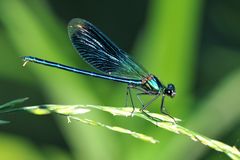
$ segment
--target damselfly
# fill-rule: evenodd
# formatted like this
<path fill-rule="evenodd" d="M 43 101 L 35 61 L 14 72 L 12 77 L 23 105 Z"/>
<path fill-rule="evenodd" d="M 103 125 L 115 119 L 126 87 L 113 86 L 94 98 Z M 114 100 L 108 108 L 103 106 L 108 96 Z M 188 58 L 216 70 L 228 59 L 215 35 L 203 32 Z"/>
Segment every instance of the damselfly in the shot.
<path fill-rule="evenodd" d="M 88 21 L 82 19 L 76 18 L 70 21 L 68 27 L 68 31 L 70 39 L 73 45 L 77 52 L 82 58 L 86 62 L 101 73 L 97 73 L 84 70 L 45 60 L 30 56 L 24 56 L 23 59 L 25 63 L 29 62 L 33 62 L 44 65 L 61 69 L 81 74 L 115 81 L 125 83 L 127 84 L 127 97 L 129 95 L 133 109 L 132 113 L 134 113 L 135 108 L 132 97 L 131 89 L 135 89 L 140 92 L 136 94 L 142 106 L 141 110 L 145 113 L 144 110 L 154 101 L 162 94 L 162 101 L 160 107 L 160 111 L 164 114 L 168 115 L 172 118 L 164 109 L 164 99 L 165 95 L 173 98 L 176 93 L 175 88 L 173 84 L 163 85 L 156 76 L 148 73 L 142 66 L 137 63 L 125 52 L 117 46 L 105 35 L 101 31 Z M 143 95 L 152 95 L 155 97 L 148 102 L 149 103 L 144 104 L 140 97 Z"/>

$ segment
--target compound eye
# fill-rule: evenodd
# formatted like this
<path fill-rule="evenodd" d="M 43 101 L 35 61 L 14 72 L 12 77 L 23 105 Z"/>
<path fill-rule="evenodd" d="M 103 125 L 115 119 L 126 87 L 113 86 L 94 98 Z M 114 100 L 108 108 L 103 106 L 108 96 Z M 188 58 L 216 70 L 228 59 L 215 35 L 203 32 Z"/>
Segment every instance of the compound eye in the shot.
<path fill-rule="evenodd" d="M 174 88 L 175 88 L 173 84 L 168 84 L 168 89 L 170 90 L 174 90 Z"/>

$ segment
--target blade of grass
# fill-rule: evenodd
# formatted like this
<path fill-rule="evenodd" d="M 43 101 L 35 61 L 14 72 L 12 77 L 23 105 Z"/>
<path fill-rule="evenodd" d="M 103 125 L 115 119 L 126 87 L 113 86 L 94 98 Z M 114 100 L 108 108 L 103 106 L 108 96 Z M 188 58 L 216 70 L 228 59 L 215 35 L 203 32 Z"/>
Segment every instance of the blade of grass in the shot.
<path fill-rule="evenodd" d="M 219 137 L 228 130 L 232 128 L 234 125 L 239 123 L 240 108 L 239 89 L 235 86 L 240 86 L 240 70 L 233 73 L 228 77 L 222 81 L 214 91 L 206 96 L 206 98 L 201 101 L 200 105 L 199 109 L 192 113 L 192 116 L 186 121 L 189 122 L 185 125 L 189 128 L 192 128 L 202 133 L 212 137 Z M 206 150 L 204 147 L 186 140 L 182 138 L 175 138 L 167 143 L 170 145 L 165 148 L 163 148 L 164 156 L 160 155 L 160 159 L 173 159 L 177 157 L 180 159 L 185 159 L 188 154 L 191 149 L 191 155 L 187 158 L 192 159 L 199 159 Z M 170 154 L 174 151 L 174 155 Z M 181 148 L 181 150 L 178 149 Z"/>
<path fill-rule="evenodd" d="M 144 32 L 140 37 L 139 42 L 136 46 L 135 51 L 143 61 L 145 66 L 165 83 L 174 83 L 178 93 L 174 101 L 174 105 L 179 105 L 183 107 L 179 108 L 174 107 L 174 109 L 171 113 L 182 115 L 188 113 L 193 100 L 191 93 L 194 80 L 196 56 L 197 55 L 196 48 L 200 19 L 202 5 L 202 1 L 193 1 L 189 0 L 179 1 L 161 1 L 155 0 L 150 3 L 149 13 Z M 173 106 L 173 104 L 168 104 L 168 106 Z"/>
<path fill-rule="evenodd" d="M 177 95 L 171 103 L 167 102 L 166 105 L 170 113 L 183 117 L 188 117 L 189 114 L 195 100 L 192 93 L 194 82 L 195 67 L 197 52 L 197 40 L 199 28 L 199 24 L 201 21 L 202 1 L 193 1 L 189 0 L 179 1 L 164 1 L 154 0 L 156 1 L 151 1 L 144 31 L 139 37 L 137 44 L 134 51 L 138 56 L 141 62 L 144 62 L 144 66 L 151 72 L 157 76 L 164 83 L 172 83 L 176 85 Z M 139 150 L 139 148 L 129 152 L 138 152 L 141 157 L 152 159 L 166 155 L 163 151 L 156 147 L 142 146 Z M 165 140 L 162 148 L 168 147 L 171 148 L 168 143 L 171 139 L 173 135 L 170 135 L 165 132 L 163 132 L 158 135 Z M 176 150 L 172 150 L 171 156 L 176 151 L 180 151 L 181 147 Z M 153 127 L 152 133 L 157 132 Z M 138 157 L 133 155 L 132 159 Z M 151 107 L 155 109 L 159 107 Z M 148 149 L 148 153 L 144 152 Z"/>
<path fill-rule="evenodd" d="M 6 108 L 8 108 L 8 109 L 20 103 L 22 103 L 29 99 L 28 97 L 24 97 L 26 98 L 21 98 L 14 100 L 11 101 L 4 104 L 0 105 L 0 110 L 2 110 Z"/>
<path fill-rule="evenodd" d="M 0 125 L 11 123 L 9 121 L 1 120 L 0 121 Z"/>
<path fill-rule="evenodd" d="M 48 113 L 54 113 L 66 116 L 68 117 L 68 120 L 73 119 L 89 125 L 96 126 L 100 126 L 114 131 L 123 133 L 131 135 L 136 138 L 147 141 L 153 143 L 158 142 L 151 137 L 132 131 L 119 127 L 114 127 L 107 125 L 103 124 L 103 123 L 87 119 L 79 118 L 75 115 L 87 113 L 93 108 L 102 111 L 110 113 L 115 116 L 131 117 L 131 112 L 132 108 L 121 108 L 101 106 L 87 105 L 75 105 L 71 106 L 61 105 L 41 105 L 39 106 L 22 107 L 22 110 L 28 111 L 31 113 L 39 115 L 39 111 L 42 115 L 42 113 L 50 114 Z M 172 119 L 165 115 L 158 114 L 154 113 L 147 113 L 151 116 L 147 116 L 137 109 L 133 116 L 135 116 L 145 120 L 156 126 L 167 130 L 174 133 L 184 135 L 188 137 L 192 140 L 200 143 L 218 151 L 227 154 L 231 159 L 238 160 L 240 157 L 240 153 L 236 147 L 232 147 L 219 141 L 214 140 L 200 134 L 196 132 L 190 130 L 180 125 L 173 122 Z M 175 118 L 177 122 L 180 119 Z M 44 110 L 42 111 L 40 112 L 40 110 Z"/>
<path fill-rule="evenodd" d="M 50 34 L 54 31 L 58 31 L 61 29 L 52 29 L 53 26 L 57 27 L 58 25 L 50 24 L 48 23 L 55 23 L 48 18 L 46 16 L 51 16 L 55 19 L 55 15 L 47 15 L 44 17 L 38 15 L 39 7 L 43 13 L 49 13 L 42 3 L 42 2 L 35 1 L 35 3 L 28 3 L 24 1 L 12 0 L 14 1 L 0 1 L 0 20 L 8 33 L 10 39 L 14 45 L 20 56 L 29 55 L 44 57 L 50 60 L 55 60 L 67 64 L 73 64 L 69 55 L 76 55 L 73 49 L 68 51 L 66 46 L 71 46 L 70 42 L 67 35 L 67 29 L 64 35 L 61 31 L 56 38 L 54 34 Z M 64 73 L 59 71 L 51 70 L 37 66 L 31 64 L 31 69 L 40 83 L 35 85 L 40 87 L 44 92 L 46 96 L 54 101 L 65 103 L 79 103 L 80 100 L 83 103 L 90 102 L 97 103 L 101 100 L 93 94 L 96 94 L 91 91 L 91 87 L 84 76 L 80 81 L 77 75 L 68 76 Z M 61 125 L 61 120 L 59 120 L 60 126 L 64 133 L 69 144 L 72 148 L 73 152 L 78 159 L 112 159 L 116 150 L 118 152 L 117 145 L 114 145 L 114 137 L 103 130 L 98 132 L 92 130 L 87 128 L 77 127 L 79 128 Z M 110 146 L 108 152 L 102 147 L 102 143 Z M 38 2 L 38 10 L 36 13 L 32 4 L 36 5 Z M 60 44 L 58 43 L 60 35 L 63 40 Z M 77 135 L 81 135 L 78 139 L 72 138 Z M 94 115 L 97 117 L 106 118 L 99 115 Z M 49 20 L 47 25 L 45 19 Z M 24 35 L 24 41 L 22 36 L 18 34 Z M 104 139 L 108 139 L 108 141 L 104 141 Z M 46 26 L 52 26 L 49 28 Z M 98 138 L 99 136 L 103 138 Z M 69 53 L 73 52 L 73 54 Z"/>

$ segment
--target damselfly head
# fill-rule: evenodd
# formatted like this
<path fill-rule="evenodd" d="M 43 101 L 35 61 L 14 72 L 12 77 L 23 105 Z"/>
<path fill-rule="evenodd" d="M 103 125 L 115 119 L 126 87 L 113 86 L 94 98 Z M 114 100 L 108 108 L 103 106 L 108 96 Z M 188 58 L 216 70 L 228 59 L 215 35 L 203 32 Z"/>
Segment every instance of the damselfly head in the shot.
<path fill-rule="evenodd" d="M 176 94 L 175 86 L 172 84 L 168 84 L 164 91 L 164 94 L 171 97 L 172 99 Z"/>

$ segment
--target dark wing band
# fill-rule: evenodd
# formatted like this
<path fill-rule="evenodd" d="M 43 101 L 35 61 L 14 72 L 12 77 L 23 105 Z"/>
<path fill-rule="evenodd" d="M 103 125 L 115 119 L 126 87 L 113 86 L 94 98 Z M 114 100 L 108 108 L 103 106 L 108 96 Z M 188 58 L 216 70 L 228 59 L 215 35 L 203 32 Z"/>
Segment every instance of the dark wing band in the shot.
<path fill-rule="evenodd" d="M 106 74 L 118 77 L 141 80 L 144 77 L 148 76 L 147 71 L 130 58 L 125 52 L 120 49 L 108 38 L 102 32 L 89 22 L 85 20 L 76 18 L 71 20 L 68 27 L 69 36 L 71 40 L 73 45 L 81 57 L 89 64 L 94 68 Z"/>

